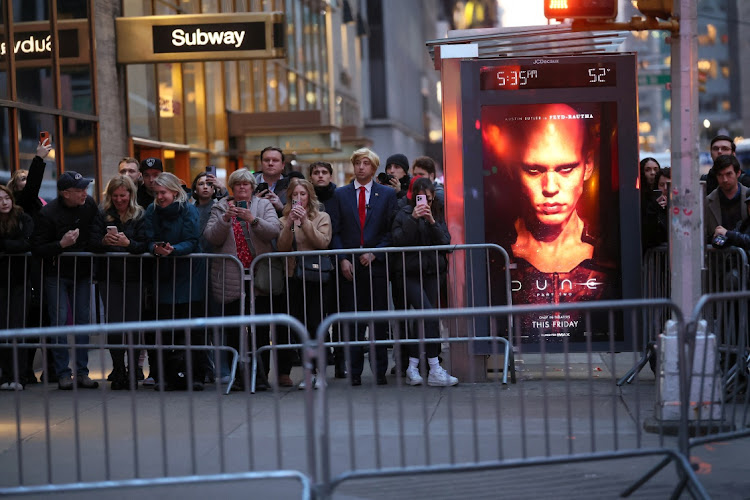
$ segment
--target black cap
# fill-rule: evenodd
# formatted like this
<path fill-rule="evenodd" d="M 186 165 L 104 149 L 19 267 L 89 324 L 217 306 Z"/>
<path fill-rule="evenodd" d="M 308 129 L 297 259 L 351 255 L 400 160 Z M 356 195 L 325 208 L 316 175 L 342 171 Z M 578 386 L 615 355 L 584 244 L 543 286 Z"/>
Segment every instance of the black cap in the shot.
<path fill-rule="evenodd" d="M 58 178 L 57 185 L 58 190 L 61 191 L 72 188 L 81 189 L 85 189 L 93 179 L 83 177 L 80 173 L 73 171 L 66 171 Z"/>
<path fill-rule="evenodd" d="M 406 174 L 409 170 L 409 164 L 408 160 L 406 156 L 402 154 L 395 154 L 390 156 L 389 156 L 385 164 L 386 168 L 392 164 L 394 164 L 402 168 Z"/>
<path fill-rule="evenodd" d="M 163 165 L 160 159 L 152 157 L 148 158 L 140 162 L 140 172 L 142 173 L 148 169 L 156 169 L 163 173 Z"/>

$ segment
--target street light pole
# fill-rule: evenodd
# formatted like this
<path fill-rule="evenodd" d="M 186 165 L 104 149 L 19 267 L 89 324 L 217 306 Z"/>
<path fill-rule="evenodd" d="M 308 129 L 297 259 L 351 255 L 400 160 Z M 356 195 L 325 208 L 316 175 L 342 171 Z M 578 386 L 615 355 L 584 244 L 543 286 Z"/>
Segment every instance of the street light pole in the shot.
<path fill-rule="evenodd" d="M 672 169 L 671 196 L 669 210 L 671 239 L 669 243 L 672 299 L 683 313 L 687 321 L 701 293 L 701 270 L 703 266 L 703 250 L 704 246 L 702 200 L 703 195 L 699 182 L 697 47 L 697 0 L 680 0 L 676 2 L 675 16 L 679 21 L 679 31 L 673 34 L 671 40 L 671 119 Z M 680 417 L 680 390 L 678 364 L 666 360 L 677 360 L 681 346 L 676 330 L 668 327 L 666 333 L 660 337 L 659 348 L 662 360 L 658 383 L 656 416 L 659 421 L 678 421 Z"/>

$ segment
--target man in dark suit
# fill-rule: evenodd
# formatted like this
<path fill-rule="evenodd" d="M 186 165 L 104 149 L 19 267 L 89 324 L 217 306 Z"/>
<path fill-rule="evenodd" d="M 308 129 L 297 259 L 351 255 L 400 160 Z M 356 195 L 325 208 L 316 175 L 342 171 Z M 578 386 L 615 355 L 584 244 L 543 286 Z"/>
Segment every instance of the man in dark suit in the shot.
<path fill-rule="evenodd" d="M 332 249 L 388 247 L 392 241 L 390 235 L 392 218 L 398 206 L 394 189 L 372 182 L 379 165 L 379 157 L 366 147 L 353 152 L 350 160 L 354 168 L 354 181 L 336 190 L 331 208 L 331 217 L 333 225 Z M 353 311 L 388 310 L 388 278 L 386 274 L 385 254 L 365 253 L 339 256 L 340 280 L 340 298 L 342 311 Z M 387 349 L 384 345 L 375 348 L 375 360 L 369 359 L 378 385 L 386 385 Z M 364 348 L 352 346 L 349 369 L 352 385 L 360 385 L 364 362 Z M 374 325 L 375 340 L 387 340 L 388 326 L 386 322 L 379 322 Z M 367 323 L 356 324 L 356 337 L 349 340 L 363 340 Z"/>

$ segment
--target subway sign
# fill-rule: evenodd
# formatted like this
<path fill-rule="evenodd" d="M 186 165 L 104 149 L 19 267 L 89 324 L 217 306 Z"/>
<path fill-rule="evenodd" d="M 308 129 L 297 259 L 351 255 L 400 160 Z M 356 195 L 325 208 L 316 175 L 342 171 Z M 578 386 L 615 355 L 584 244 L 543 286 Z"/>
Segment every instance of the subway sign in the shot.
<path fill-rule="evenodd" d="M 281 58 L 285 57 L 285 27 L 283 14 L 278 12 L 265 13 L 244 13 L 131 17 L 116 18 L 116 27 L 118 63 L 125 64 L 142 63 Z"/>
<path fill-rule="evenodd" d="M 52 59 L 53 39 L 49 27 L 49 22 L 32 22 L 28 23 L 15 23 L 13 31 L 13 39 L 12 44 L 8 41 L 0 25 L 0 68 L 5 68 L 11 49 L 14 55 L 16 67 L 23 68 L 50 66 Z M 87 20 L 61 20 L 57 24 L 58 49 L 57 53 L 61 65 L 78 65 L 88 63 L 89 59 L 88 24 Z"/>

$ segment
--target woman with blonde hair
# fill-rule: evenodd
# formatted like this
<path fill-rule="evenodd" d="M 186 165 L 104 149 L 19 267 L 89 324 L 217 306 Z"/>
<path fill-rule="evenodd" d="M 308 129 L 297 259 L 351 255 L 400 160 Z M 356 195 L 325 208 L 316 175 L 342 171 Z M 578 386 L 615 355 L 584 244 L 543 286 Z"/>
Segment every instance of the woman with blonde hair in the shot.
<path fill-rule="evenodd" d="M 287 200 L 281 220 L 282 230 L 278 240 L 278 251 L 311 251 L 328 249 L 332 236 L 332 228 L 330 216 L 325 212 L 319 211 L 319 203 L 313 185 L 305 179 L 292 178 L 287 191 Z M 289 290 L 290 313 L 304 324 L 312 338 L 323 319 L 323 306 L 321 298 L 325 296 L 329 285 L 324 282 L 322 271 L 308 280 L 294 273 L 298 263 L 295 258 L 289 258 L 287 264 L 287 272 L 291 276 Z M 292 357 L 281 353 L 293 353 L 288 350 L 279 350 L 279 382 L 291 382 L 290 375 Z M 303 256 L 300 265 L 306 262 L 319 264 L 328 257 Z M 313 381 L 316 389 L 325 379 L 324 374 Z M 304 389 L 304 380 L 300 387 Z"/>
<path fill-rule="evenodd" d="M 205 297 L 205 261 L 201 258 L 180 259 L 174 260 L 165 258 L 183 256 L 200 251 L 199 239 L 201 234 L 198 210 L 191 204 L 179 178 L 169 172 L 162 172 L 153 182 L 154 202 L 147 208 L 145 222 L 148 251 L 157 256 L 154 288 L 157 305 L 157 318 L 162 319 L 181 319 L 202 316 Z M 159 353 L 154 350 L 149 352 L 150 377 L 154 377 L 156 390 L 186 389 L 184 350 Z M 192 390 L 203 390 L 203 383 L 207 366 L 205 351 L 193 350 L 191 354 L 192 360 Z M 204 331 L 191 331 L 191 345 L 201 345 L 205 342 Z M 174 338 L 164 338 L 164 343 L 181 344 L 184 340 L 184 331 L 175 331 Z M 166 380 L 160 380 L 159 367 L 159 356 L 166 358 L 167 364 L 163 369 Z"/>
<path fill-rule="evenodd" d="M 91 247 L 96 252 L 127 252 L 131 254 L 143 254 L 146 249 L 146 241 L 144 211 L 137 203 L 137 189 L 132 179 L 127 176 L 119 175 L 108 181 L 104 192 L 100 211 L 92 226 Z M 124 256 L 111 256 L 106 259 L 98 259 L 97 275 L 101 288 L 106 314 L 106 321 L 110 323 L 141 320 L 140 313 L 141 291 L 143 287 L 140 259 Z M 128 352 L 128 366 L 134 369 L 129 375 L 125 365 L 125 348 L 110 350 L 113 366 L 113 370 L 109 377 L 113 391 L 136 387 L 137 352 Z M 131 336 L 126 339 L 120 334 L 111 334 L 108 339 L 110 344 L 139 343 Z"/>

